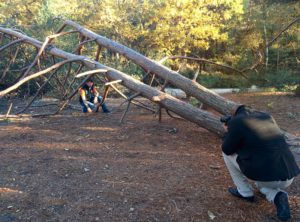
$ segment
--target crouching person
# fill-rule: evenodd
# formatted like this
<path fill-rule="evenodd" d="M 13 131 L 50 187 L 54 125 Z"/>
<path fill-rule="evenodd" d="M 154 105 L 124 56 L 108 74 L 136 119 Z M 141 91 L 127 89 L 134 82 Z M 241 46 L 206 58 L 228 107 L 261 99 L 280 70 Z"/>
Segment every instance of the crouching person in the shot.
<path fill-rule="evenodd" d="M 84 113 L 89 112 L 98 112 L 101 104 L 102 110 L 104 113 L 108 113 L 110 112 L 105 103 L 104 101 L 102 104 L 102 98 L 99 94 L 96 88 L 92 79 L 90 79 L 86 81 L 83 86 L 79 88 L 79 101 L 82 107 L 82 109 Z"/>
<path fill-rule="evenodd" d="M 230 118 L 224 120 L 227 131 L 224 137 L 222 148 L 224 160 L 233 181 L 236 187 L 230 187 L 228 190 L 229 193 L 236 197 L 252 202 L 254 201 L 254 195 L 252 187 L 249 183 L 248 179 L 253 180 L 261 193 L 265 195 L 268 201 L 275 204 L 277 211 L 277 216 L 279 220 L 286 221 L 291 217 L 288 199 L 288 195 L 285 189 L 292 184 L 294 178 L 298 175 L 300 171 L 284 137 L 272 116 L 266 113 L 257 111 L 243 105 L 238 107 L 234 115 Z"/>

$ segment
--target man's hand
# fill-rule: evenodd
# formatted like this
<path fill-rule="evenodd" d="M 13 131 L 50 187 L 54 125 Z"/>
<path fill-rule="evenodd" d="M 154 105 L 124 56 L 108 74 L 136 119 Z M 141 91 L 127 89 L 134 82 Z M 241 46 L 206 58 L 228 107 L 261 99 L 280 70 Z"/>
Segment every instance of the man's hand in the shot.
<path fill-rule="evenodd" d="M 223 123 L 223 127 L 226 133 L 227 131 L 228 133 L 228 126 L 224 124 Z"/>
<path fill-rule="evenodd" d="M 87 109 L 88 113 L 92 113 L 94 111 L 92 109 L 88 107 Z"/>
<path fill-rule="evenodd" d="M 88 109 L 89 105 L 88 107 L 88 101 L 83 99 L 84 106 L 85 105 Z"/>
<path fill-rule="evenodd" d="M 98 98 L 96 96 L 93 101 L 94 104 L 97 104 L 98 102 Z"/>

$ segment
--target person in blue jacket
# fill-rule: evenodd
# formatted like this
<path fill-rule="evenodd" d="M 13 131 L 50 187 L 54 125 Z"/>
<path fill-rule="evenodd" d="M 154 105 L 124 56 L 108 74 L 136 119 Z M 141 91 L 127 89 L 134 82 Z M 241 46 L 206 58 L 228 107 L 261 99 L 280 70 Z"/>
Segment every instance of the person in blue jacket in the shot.
<path fill-rule="evenodd" d="M 292 184 L 293 180 L 300 172 L 299 168 L 280 129 L 271 115 L 267 113 L 258 111 L 244 105 L 240 105 L 237 109 L 235 113 L 231 118 L 227 118 L 226 123 L 227 132 L 224 137 L 222 147 L 224 160 L 233 181 L 236 187 L 230 187 L 228 190 L 230 194 L 248 201 L 254 202 L 254 193 L 248 179 L 253 180 L 261 193 L 265 195 L 268 201 L 275 204 L 277 211 L 277 215 L 278 219 L 285 221 L 290 218 L 290 210 L 288 200 L 288 195 L 285 189 Z"/>

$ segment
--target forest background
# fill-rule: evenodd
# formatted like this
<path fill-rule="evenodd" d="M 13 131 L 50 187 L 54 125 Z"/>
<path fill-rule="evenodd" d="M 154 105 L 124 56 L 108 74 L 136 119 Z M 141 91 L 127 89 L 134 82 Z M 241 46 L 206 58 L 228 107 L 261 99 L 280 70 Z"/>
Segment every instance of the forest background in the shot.
<path fill-rule="evenodd" d="M 0 2 L 0 26 L 14 28 L 21 30 L 31 37 L 44 41 L 45 37 L 54 33 L 60 26 L 64 19 L 70 19 L 97 33 L 131 48 L 154 60 L 159 61 L 168 56 L 184 56 L 208 60 L 216 64 L 208 63 L 203 60 L 199 61 L 178 59 L 166 59 L 163 64 L 190 78 L 194 77 L 195 73 L 199 73 L 196 81 L 209 88 L 228 87 L 245 88 L 254 85 L 278 91 L 292 91 L 300 93 L 300 73 L 299 69 L 300 59 L 300 24 L 299 20 L 272 42 L 275 36 L 281 32 L 286 26 L 300 16 L 300 2 L 295 0 L 151 0 L 23 0 L 5 0 Z M 141 68 L 115 53 L 106 50 L 101 53 L 100 62 L 139 78 L 145 73 Z M 54 44 L 65 51 L 72 51 L 72 46 L 78 44 L 79 37 L 75 35 L 63 37 L 58 41 Z M 11 56 L 9 52 L 0 54 L 0 70 L 4 70 L 7 62 L 5 58 Z M 32 50 L 24 49 L 24 60 L 32 60 L 36 54 L 34 47 Z M 9 77 L 0 82 L 0 88 L 5 88 L 11 81 Z M 95 51 L 92 44 L 85 44 L 86 53 Z M 22 67 L 22 60 L 12 66 L 10 72 Z M 229 66 L 234 69 L 216 65 L 217 64 Z"/>

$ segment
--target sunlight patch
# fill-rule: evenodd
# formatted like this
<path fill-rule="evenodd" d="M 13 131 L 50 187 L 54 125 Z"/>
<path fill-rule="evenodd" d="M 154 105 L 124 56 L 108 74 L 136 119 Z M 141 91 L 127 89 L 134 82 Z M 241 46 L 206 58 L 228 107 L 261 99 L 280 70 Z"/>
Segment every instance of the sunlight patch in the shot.
<path fill-rule="evenodd" d="M 0 188 L 0 194 L 15 194 L 20 193 L 18 194 L 23 194 L 23 192 L 21 191 L 8 188 Z"/>

